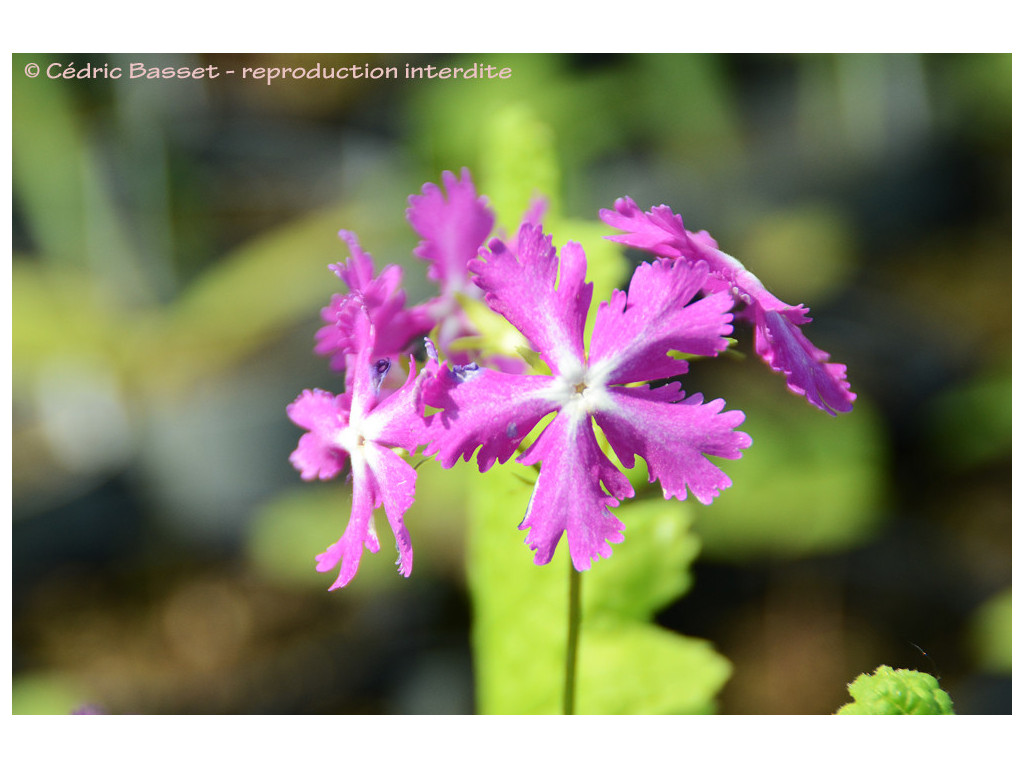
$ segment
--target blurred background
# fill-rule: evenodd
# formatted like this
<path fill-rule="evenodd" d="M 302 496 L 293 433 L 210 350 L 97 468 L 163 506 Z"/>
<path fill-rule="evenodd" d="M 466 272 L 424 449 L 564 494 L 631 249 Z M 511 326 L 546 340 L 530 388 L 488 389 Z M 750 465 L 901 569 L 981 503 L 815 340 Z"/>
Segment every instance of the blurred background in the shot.
<path fill-rule="evenodd" d="M 735 665 L 717 705 L 722 713 L 830 713 L 848 700 L 845 684 L 883 663 L 939 676 L 959 713 L 1010 713 L 1011 454 L 1010 419 L 1011 68 L 1009 55 L 44 55 L 13 56 L 13 706 L 16 713 L 63 713 L 88 703 L 113 713 L 472 713 L 474 706 L 460 480 L 425 464 L 417 503 L 407 518 L 416 550 L 416 572 L 408 581 L 395 575 L 386 525 L 380 555 L 366 555 L 353 585 L 329 595 L 332 575 L 315 573 L 313 557 L 341 535 L 349 512 L 344 483 L 303 484 L 287 460 L 300 434 L 283 410 L 305 387 L 339 391 L 342 382 L 312 350 L 320 309 L 341 286 L 325 265 L 348 258 L 335 232 L 352 228 L 379 264 L 402 263 L 411 303 L 432 292 L 404 217 L 406 198 L 446 169 L 470 168 L 482 194 L 496 160 L 481 124 L 498 110 L 515 104 L 547 124 L 562 173 L 549 184 L 566 215 L 596 221 L 597 211 L 627 193 L 643 208 L 668 203 L 693 230 L 707 229 L 784 301 L 811 307 L 810 339 L 847 367 L 857 399 L 853 412 L 833 419 L 796 398 L 753 354 L 750 334 L 738 328 L 740 360 L 694 372 L 688 386 L 744 410 L 755 447 L 728 469 L 735 485 L 710 507 L 694 507 L 702 547 L 690 592 L 657 616 L 661 625 L 710 642 Z M 126 66 L 136 60 L 152 67 L 382 66 L 491 64 L 513 72 L 504 80 L 326 80 L 30 79 L 22 74 L 27 63 Z"/>

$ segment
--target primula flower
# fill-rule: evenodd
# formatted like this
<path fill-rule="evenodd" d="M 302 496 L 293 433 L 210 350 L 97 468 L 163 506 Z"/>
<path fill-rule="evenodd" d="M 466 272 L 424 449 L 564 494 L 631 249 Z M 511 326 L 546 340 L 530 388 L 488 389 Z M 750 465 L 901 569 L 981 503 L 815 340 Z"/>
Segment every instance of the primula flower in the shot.
<path fill-rule="evenodd" d="M 416 256 L 429 262 L 427 273 L 429 278 L 438 282 L 443 295 L 450 295 L 456 292 L 474 293 L 478 290 L 469 280 L 467 266 L 491 233 L 495 219 L 485 197 L 478 196 L 468 170 L 463 168 L 459 179 L 450 170 L 442 173 L 444 192 L 434 183 L 424 184 L 420 195 L 410 195 L 406 218 L 414 230 L 422 239 L 414 250 Z"/>
<path fill-rule="evenodd" d="M 742 411 L 722 412 L 722 399 L 703 404 L 701 395 L 686 396 L 676 383 L 657 388 L 627 385 L 684 374 L 688 363 L 666 355 L 671 350 L 697 355 L 713 355 L 727 347 L 732 297 L 717 293 L 688 304 L 706 282 L 708 266 L 664 261 L 637 267 L 627 293 L 618 291 L 598 309 L 588 356 L 582 336 L 594 285 L 584 282 L 587 258 L 578 243 L 567 243 L 559 255 L 539 226 L 522 225 L 513 248 L 495 238 L 469 266 L 489 305 L 520 331 L 551 370 L 551 375 L 520 375 L 481 368 L 428 361 L 423 402 L 443 410 L 430 417 L 433 430 L 425 455 L 435 455 L 446 469 L 476 452 L 481 472 L 510 457 L 522 440 L 548 413 L 556 416 L 517 461 L 527 465 L 540 464 L 539 476 L 520 529 L 531 529 L 526 539 L 538 564 L 548 563 L 565 531 L 574 568 L 587 570 L 594 558 L 611 556 L 610 543 L 622 542 L 624 525 L 608 510 L 634 493 L 629 482 L 600 449 L 592 423 L 599 425 L 623 466 L 633 467 L 635 453 L 646 460 L 651 481 L 660 480 L 665 497 L 685 498 L 688 490 L 706 504 L 731 482 L 705 455 L 734 459 L 751 443 L 746 433 L 734 431 L 744 418 Z"/>
<path fill-rule="evenodd" d="M 442 176 L 443 190 L 433 183 L 424 184 L 420 195 L 410 195 L 406 216 L 412 228 L 422 238 L 413 253 L 428 262 L 427 277 L 439 283 L 440 295 L 422 305 L 437 324 L 437 337 L 441 350 L 455 363 L 484 362 L 505 371 L 519 373 L 526 369 L 523 361 L 508 348 L 509 355 L 501 353 L 509 344 L 496 344 L 494 353 L 489 355 L 478 349 L 459 348 L 453 345 L 457 340 L 480 336 L 483 328 L 478 329 L 463 308 L 461 300 L 482 301 L 484 293 L 472 280 L 468 267 L 494 228 L 495 216 L 485 196 L 478 196 L 468 170 L 463 167 L 460 178 L 445 170 Z M 547 206 L 546 200 L 537 197 L 524 215 L 522 223 L 539 224 Z"/>
<path fill-rule="evenodd" d="M 375 278 L 372 256 L 363 251 L 355 234 L 342 229 L 337 235 L 349 246 L 351 257 L 347 262 L 330 265 L 330 269 L 349 287 L 349 293 L 333 295 L 330 304 L 321 311 L 322 319 L 329 324 L 318 330 L 315 337 L 317 343 L 314 350 L 317 354 L 331 356 L 330 366 L 337 371 L 345 370 L 349 358 L 357 352 L 354 327 L 358 316 L 367 312 L 375 332 L 375 341 L 372 356 L 392 361 L 409 346 L 411 340 L 429 332 L 435 321 L 423 306 L 405 309 L 405 292 L 401 290 L 402 268 L 396 265 L 389 265 Z"/>
<path fill-rule="evenodd" d="M 413 565 L 413 551 L 403 517 L 414 500 L 416 471 L 391 449 L 397 446 L 414 452 L 419 441 L 424 439 L 417 403 L 415 366 L 411 360 L 409 374 L 404 385 L 388 397 L 380 399 L 380 385 L 390 366 L 387 359 L 378 359 L 374 350 L 380 348 L 370 316 L 372 311 L 355 303 L 351 318 L 351 342 L 357 351 L 351 360 L 350 389 L 339 396 L 319 389 L 304 391 L 286 410 L 294 424 L 306 429 L 290 459 L 304 480 L 331 480 L 350 462 L 353 489 L 351 517 L 342 537 L 317 558 L 317 571 L 326 572 L 341 564 L 339 576 L 330 589 L 344 587 L 356 574 L 364 545 L 370 552 L 377 552 L 380 546 L 373 520 L 373 511 L 383 505 L 396 540 L 399 572 L 408 578 Z"/>
<path fill-rule="evenodd" d="M 617 199 L 613 210 L 601 210 L 600 217 L 610 226 L 623 230 L 626 234 L 608 236 L 611 240 L 670 259 L 677 259 L 693 265 L 705 263 L 710 271 L 705 292 L 726 291 L 747 306 L 739 317 L 751 320 L 755 329 L 755 350 L 773 370 L 784 374 L 790 391 L 805 396 L 810 403 L 832 415 L 850 410 L 856 397 L 846 379 L 846 365 L 828 362 L 830 356 L 810 343 L 797 326 L 811 322 L 807 307 L 786 304 L 769 292 L 758 279 L 736 259 L 718 249 L 718 244 L 706 231 L 692 232 L 685 229 L 682 218 L 663 204 L 645 213 L 628 197 Z"/>
<path fill-rule="evenodd" d="M 450 354 L 450 344 L 456 339 L 478 333 L 461 307 L 457 298 L 460 294 L 475 299 L 482 298 L 481 291 L 471 282 L 467 267 L 491 233 L 495 218 L 484 197 L 478 196 L 468 170 L 464 168 L 459 179 L 448 170 L 442 173 L 444 192 L 434 183 L 424 184 L 420 195 L 410 195 L 406 216 L 412 228 L 422 239 L 414 250 L 414 254 L 428 262 L 427 277 L 439 283 L 441 295 L 426 303 L 426 309 L 438 324 L 438 338 L 442 349 Z M 464 353 L 457 355 L 462 362 L 468 362 L 469 357 Z"/>

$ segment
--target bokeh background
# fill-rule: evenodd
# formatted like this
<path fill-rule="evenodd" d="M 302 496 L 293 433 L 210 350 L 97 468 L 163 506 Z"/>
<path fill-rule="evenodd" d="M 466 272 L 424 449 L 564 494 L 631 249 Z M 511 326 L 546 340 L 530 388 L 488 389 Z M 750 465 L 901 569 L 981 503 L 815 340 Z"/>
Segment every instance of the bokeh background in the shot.
<path fill-rule="evenodd" d="M 311 350 L 320 308 L 341 285 L 325 267 L 348 256 L 335 231 L 353 228 L 377 261 L 403 264 L 412 302 L 431 291 L 404 216 L 406 197 L 447 169 L 470 168 L 484 195 L 498 156 L 484 127 L 499 110 L 517 109 L 546 124 L 561 173 L 549 182 L 566 215 L 588 220 L 626 193 L 642 206 L 668 203 L 693 229 L 707 229 L 784 300 L 811 306 L 810 339 L 847 365 L 857 400 L 853 412 L 833 419 L 795 397 L 752 355 L 750 334 L 738 333 L 743 359 L 695 372 L 687 390 L 709 392 L 746 411 L 755 446 L 729 470 L 736 484 L 708 509 L 695 506 L 702 547 L 689 593 L 657 616 L 661 625 L 709 641 L 735 665 L 717 706 L 722 713 L 830 713 L 848 700 L 845 684 L 882 663 L 937 675 L 960 713 L 1009 713 L 1011 540 L 1010 403 L 1011 88 L 1009 55 L 43 55 L 13 56 L 13 711 L 62 714 L 89 702 L 114 713 L 471 713 L 474 707 L 460 481 L 424 464 L 420 498 L 407 517 L 416 549 L 416 571 L 409 581 L 394 575 L 388 535 L 348 589 L 328 594 L 331 575 L 315 573 L 312 558 L 344 530 L 349 498 L 343 483 L 304 485 L 286 460 L 299 435 L 283 409 L 304 387 L 340 390 L 341 382 Z M 126 65 L 171 66 L 449 65 L 490 64 L 512 68 L 506 80 L 167 80 L 29 79 L 22 74 L 27 62 Z"/>

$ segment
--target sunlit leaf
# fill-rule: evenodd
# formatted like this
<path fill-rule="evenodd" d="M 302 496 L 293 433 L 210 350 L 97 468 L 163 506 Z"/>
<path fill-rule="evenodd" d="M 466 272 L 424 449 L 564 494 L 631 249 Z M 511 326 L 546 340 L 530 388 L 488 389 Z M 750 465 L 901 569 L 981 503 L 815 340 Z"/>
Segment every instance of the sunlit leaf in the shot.
<path fill-rule="evenodd" d="M 871 674 L 861 674 L 847 687 L 854 700 L 838 710 L 837 715 L 955 715 L 950 697 L 939 685 L 938 681 L 930 674 L 904 669 L 895 669 L 882 664 Z"/>
<path fill-rule="evenodd" d="M 989 598 L 975 613 L 971 620 L 969 640 L 976 662 L 981 669 L 989 673 L 1010 675 L 1012 668 L 1012 604 L 1011 589 L 1006 589 Z"/>
<path fill-rule="evenodd" d="M 581 671 L 577 696 L 579 714 L 712 714 L 715 710 L 715 697 L 730 676 L 732 667 L 729 661 L 717 653 L 708 641 L 682 636 L 652 625 L 624 622 L 614 626 L 583 624 L 579 662 Z"/>
<path fill-rule="evenodd" d="M 743 410 L 747 416 L 740 428 L 752 436 L 753 443 L 738 461 L 717 461 L 733 481 L 709 507 L 699 507 L 695 529 L 703 541 L 705 554 L 710 558 L 738 559 L 761 556 L 797 556 L 846 548 L 864 541 L 875 532 L 882 518 L 886 479 L 884 475 L 885 447 L 878 418 L 869 400 L 860 396 L 852 413 L 831 419 L 786 390 L 780 378 L 766 373 L 725 396 L 727 407 Z M 708 397 L 722 392 L 705 392 Z"/>
<path fill-rule="evenodd" d="M 70 715 L 75 709 L 87 704 L 82 686 L 76 682 L 69 676 L 56 672 L 15 675 L 12 681 L 12 713 L 16 715 Z"/>
<path fill-rule="evenodd" d="M 627 526 L 625 542 L 615 546 L 612 558 L 600 561 L 582 575 L 583 614 L 578 675 L 578 707 L 581 712 L 608 714 L 626 712 L 711 712 L 714 698 L 729 675 L 729 663 L 704 642 L 665 631 L 639 619 L 685 591 L 691 579 L 686 571 L 697 544 L 686 532 L 687 519 L 679 504 L 639 503 L 635 516 L 621 508 Z M 536 566 L 518 528 L 532 490 L 532 469 L 509 463 L 473 477 L 470 487 L 468 570 L 474 620 L 472 631 L 479 712 L 497 714 L 554 714 L 561 711 L 567 632 L 569 562 L 564 538 L 550 564 Z"/>

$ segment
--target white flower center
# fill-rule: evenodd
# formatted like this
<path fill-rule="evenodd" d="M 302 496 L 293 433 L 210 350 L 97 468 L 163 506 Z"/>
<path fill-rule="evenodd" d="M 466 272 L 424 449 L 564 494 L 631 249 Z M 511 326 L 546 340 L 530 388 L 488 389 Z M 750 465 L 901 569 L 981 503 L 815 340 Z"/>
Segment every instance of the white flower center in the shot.
<path fill-rule="evenodd" d="M 577 362 L 563 366 L 563 370 L 541 394 L 574 421 L 581 421 L 587 416 L 596 412 L 612 410 L 615 405 L 609 396 L 605 383 L 607 378 L 607 366 L 599 366 L 587 368 Z"/>
<path fill-rule="evenodd" d="M 362 447 L 365 442 L 365 437 L 355 426 L 348 425 L 336 433 L 334 441 L 337 446 L 346 452 L 351 456 L 362 455 Z"/>

